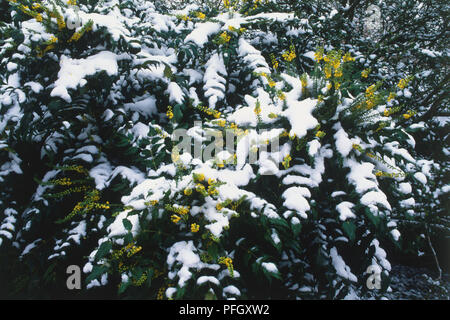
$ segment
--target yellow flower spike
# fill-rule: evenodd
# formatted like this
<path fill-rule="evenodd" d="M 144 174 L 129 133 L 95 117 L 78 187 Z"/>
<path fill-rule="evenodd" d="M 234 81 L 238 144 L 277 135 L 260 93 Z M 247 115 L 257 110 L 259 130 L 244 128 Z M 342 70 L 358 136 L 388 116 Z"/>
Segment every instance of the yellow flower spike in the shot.
<path fill-rule="evenodd" d="M 346 62 L 355 61 L 355 58 L 351 56 L 351 55 L 348 51 L 343 57 L 343 61 Z"/>
<path fill-rule="evenodd" d="M 200 226 L 198 224 L 194 223 L 192 223 L 191 226 L 191 232 L 194 233 L 198 232 L 200 228 Z"/>
<path fill-rule="evenodd" d="M 197 18 L 202 19 L 202 20 L 205 19 L 206 15 L 205 14 L 201 12 L 197 12 L 196 14 Z"/>
<path fill-rule="evenodd" d="M 171 221 L 176 224 L 181 220 L 181 217 L 180 217 L 176 215 L 172 215 L 171 217 Z"/>
<path fill-rule="evenodd" d="M 370 69 L 366 69 L 361 72 L 361 77 L 363 78 L 367 78 L 370 72 Z"/>
<path fill-rule="evenodd" d="M 314 55 L 315 57 L 316 62 L 320 62 L 324 57 L 323 56 L 324 50 L 325 49 L 321 48 L 317 50 Z"/>
<path fill-rule="evenodd" d="M 389 102 L 396 97 L 396 94 L 394 92 L 390 92 L 390 93 L 387 99 L 387 102 Z"/>
<path fill-rule="evenodd" d="M 194 181 L 198 181 L 200 182 L 204 180 L 205 178 L 204 174 L 203 173 L 197 174 L 194 173 Z"/>
<path fill-rule="evenodd" d="M 174 115 L 172 111 L 172 107 L 170 106 L 168 106 L 168 111 L 166 112 L 166 116 L 170 119 L 172 119 Z"/>
<path fill-rule="evenodd" d="M 221 33 L 219 37 L 220 37 L 220 38 L 223 43 L 227 43 L 231 40 L 231 36 L 229 35 L 227 35 L 229 34 L 225 31 Z"/>
<path fill-rule="evenodd" d="M 222 120 L 224 119 L 217 121 L 217 124 L 221 127 L 225 127 L 226 123 L 226 120 Z"/>
<path fill-rule="evenodd" d="M 319 131 L 321 130 L 317 131 L 315 135 L 316 137 L 321 138 L 325 136 L 327 134 L 323 131 Z"/>
<path fill-rule="evenodd" d="M 400 89 L 404 89 L 407 85 L 407 80 L 405 79 L 400 79 L 399 83 L 397 85 Z"/>

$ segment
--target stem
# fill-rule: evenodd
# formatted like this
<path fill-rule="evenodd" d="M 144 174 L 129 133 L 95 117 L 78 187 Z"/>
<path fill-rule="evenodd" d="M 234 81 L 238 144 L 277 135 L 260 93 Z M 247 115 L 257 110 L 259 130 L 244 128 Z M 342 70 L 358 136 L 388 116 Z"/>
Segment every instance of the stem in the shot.
<path fill-rule="evenodd" d="M 425 223 L 426 234 L 428 243 L 430 247 L 435 260 L 436 266 L 438 270 L 439 275 L 438 280 L 441 280 L 442 276 L 442 270 L 440 267 L 438 259 L 435 251 L 433 245 L 432 247 L 431 238 L 430 240 L 428 225 Z"/>

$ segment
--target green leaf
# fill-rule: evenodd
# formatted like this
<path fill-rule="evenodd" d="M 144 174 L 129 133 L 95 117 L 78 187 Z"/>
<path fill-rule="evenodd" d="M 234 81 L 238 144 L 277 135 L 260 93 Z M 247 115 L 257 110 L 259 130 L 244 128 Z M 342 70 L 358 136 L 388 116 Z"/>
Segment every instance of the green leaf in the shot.
<path fill-rule="evenodd" d="M 122 221 L 124 226 L 127 231 L 131 231 L 132 227 L 132 223 L 126 218 L 125 217 Z"/>
<path fill-rule="evenodd" d="M 181 105 L 178 104 L 174 106 L 173 111 L 175 121 L 178 122 L 182 119 L 183 115 L 182 111 L 181 110 Z"/>
<path fill-rule="evenodd" d="M 126 281 L 128 282 L 122 282 L 119 287 L 118 292 L 119 295 L 123 293 L 129 286 L 130 285 L 130 281 Z"/>
<path fill-rule="evenodd" d="M 95 256 L 95 261 L 99 261 L 101 259 L 107 254 L 109 253 L 112 247 L 112 243 L 110 241 L 106 241 L 101 244 Z"/>
<path fill-rule="evenodd" d="M 89 283 L 93 280 L 97 278 L 101 275 L 107 271 L 107 267 L 103 265 L 99 266 L 98 265 L 94 266 L 92 271 L 86 279 L 86 283 L 88 284 Z"/>
<path fill-rule="evenodd" d="M 355 233 L 356 227 L 354 223 L 352 222 L 344 222 L 342 226 L 342 227 L 344 231 L 347 235 L 351 241 L 354 241 L 355 237 Z"/>
<path fill-rule="evenodd" d="M 213 243 L 208 247 L 208 251 L 207 249 L 209 255 L 215 260 L 217 259 L 218 255 L 218 246 L 214 243 Z"/>
<path fill-rule="evenodd" d="M 164 76 L 169 79 L 172 79 L 173 73 L 171 69 L 167 64 L 164 69 Z"/>

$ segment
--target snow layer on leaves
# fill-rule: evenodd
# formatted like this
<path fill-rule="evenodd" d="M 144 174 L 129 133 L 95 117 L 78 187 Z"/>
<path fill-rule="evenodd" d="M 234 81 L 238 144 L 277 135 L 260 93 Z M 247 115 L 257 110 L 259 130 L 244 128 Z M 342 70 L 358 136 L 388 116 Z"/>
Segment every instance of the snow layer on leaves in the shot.
<path fill-rule="evenodd" d="M 198 23 L 195 28 L 184 40 L 185 43 L 190 42 L 188 41 L 194 42 L 197 46 L 202 47 L 207 41 L 208 43 L 208 38 L 209 36 L 219 32 L 221 27 L 222 26 L 218 23 L 210 22 L 207 22 L 203 23 Z"/>
<path fill-rule="evenodd" d="M 344 221 L 348 218 L 356 218 L 356 215 L 352 212 L 351 208 L 355 207 L 354 206 L 354 204 L 350 202 L 345 201 L 343 202 L 342 202 L 336 206 L 336 209 L 340 215 L 339 216 L 340 220 Z"/>
<path fill-rule="evenodd" d="M 225 91 L 226 79 L 224 78 L 227 74 L 223 59 L 224 58 L 217 53 L 214 53 L 205 65 L 206 70 L 205 71 L 203 79 L 204 84 L 203 88 L 205 92 L 204 94 L 207 99 L 209 103 L 209 107 L 214 109 L 218 100 L 221 100 L 225 98 Z"/>
<path fill-rule="evenodd" d="M 79 85 L 83 86 L 87 83 L 86 76 L 95 74 L 96 72 L 105 71 L 109 76 L 118 74 L 117 55 L 108 51 L 103 51 L 84 59 L 73 59 L 64 55 L 61 56 L 60 65 L 61 69 L 58 73 L 58 80 L 56 80 L 54 88 L 51 93 L 51 97 L 59 97 L 70 103 L 72 100 L 68 92 L 68 89 L 76 89 Z"/>
<path fill-rule="evenodd" d="M 196 252 L 197 250 L 194 245 L 192 240 L 189 241 L 180 241 L 173 244 L 169 250 L 169 253 L 167 259 L 167 264 L 170 271 L 174 268 L 176 263 L 181 264 L 181 268 L 177 271 L 173 271 L 169 272 L 169 279 L 174 279 L 177 275 L 179 279 L 177 284 L 182 288 L 191 277 L 193 273 L 188 269 L 194 269 L 199 270 L 203 268 L 203 264 L 201 261 L 199 256 Z"/>
<path fill-rule="evenodd" d="M 357 278 L 351 271 L 350 267 L 346 265 L 344 261 L 340 255 L 338 254 L 337 250 L 334 246 L 330 251 L 330 255 L 332 260 L 332 263 L 338 275 L 353 282 L 357 282 Z"/>
<path fill-rule="evenodd" d="M 295 134 L 299 139 L 306 135 L 307 131 L 314 128 L 318 125 L 317 119 L 312 116 L 312 112 L 317 103 L 317 99 L 310 99 L 310 98 L 300 101 L 289 98 L 289 95 L 287 95 L 286 101 L 288 108 L 281 114 L 287 117 L 292 127 L 289 134 L 292 136 Z"/>

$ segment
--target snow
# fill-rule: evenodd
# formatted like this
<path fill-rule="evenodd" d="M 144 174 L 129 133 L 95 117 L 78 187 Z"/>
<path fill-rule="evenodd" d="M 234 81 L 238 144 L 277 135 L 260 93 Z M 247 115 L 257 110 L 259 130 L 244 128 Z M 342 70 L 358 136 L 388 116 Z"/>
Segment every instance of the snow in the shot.
<path fill-rule="evenodd" d="M 177 83 L 175 82 L 170 82 L 166 91 L 164 92 L 167 94 L 169 94 L 169 102 L 172 103 L 181 104 L 183 103 L 184 95 L 181 89 Z"/>
<path fill-rule="evenodd" d="M 74 239 L 75 243 L 80 244 L 81 238 L 86 236 L 86 221 L 82 220 L 83 221 L 80 221 L 76 227 L 68 232 L 69 236 L 67 239 L 68 240 L 72 239 L 73 241 Z"/>
<path fill-rule="evenodd" d="M 224 77 L 227 75 L 227 72 L 224 64 L 223 57 L 216 53 L 206 62 L 205 67 L 205 72 L 203 77 L 205 96 L 208 100 L 209 108 L 214 109 L 216 105 L 217 101 L 225 98 L 225 87 L 226 81 Z"/>
<path fill-rule="evenodd" d="M 317 119 L 312 116 L 312 112 L 317 103 L 317 100 L 309 98 L 301 101 L 294 100 L 290 98 L 287 93 L 286 101 L 288 108 L 281 114 L 287 117 L 292 127 L 289 133 L 290 136 L 296 135 L 299 139 L 306 135 L 307 131 L 316 127 L 318 123 Z"/>
<path fill-rule="evenodd" d="M 310 206 L 308 202 L 305 198 L 311 196 L 309 189 L 302 187 L 290 187 L 282 194 L 282 198 L 285 199 L 282 205 L 289 209 L 297 211 L 302 218 L 307 218 L 306 211 L 310 211 Z"/>
<path fill-rule="evenodd" d="M 336 248 L 334 247 L 330 249 L 330 254 L 332 261 L 332 263 L 338 275 L 353 282 L 357 282 L 357 278 L 351 271 L 350 267 L 347 266 L 342 258 L 338 253 Z"/>
<path fill-rule="evenodd" d="M 425 175 L 421 172 L 417 172 L 414 174 L 414 178 L 420 182 L 424 185 L 428 184 L 427 183 L 427 179 Z"/>
<path fill-rule="evenodd" d="M 132 226 L 131 232 L 134 236 L 138 233 L 139 229 L 139 216 L 137 215 L 128 216 L 128 213 L 132 210 L 125 210 L 117 215 L 113 223 L 110 224 L 107 228 L 108 235 L 110 238 L 119 236 L 127 234 L 128 232 L 125 228 L 123 224 L 123 219 L 127 219 L 131 222 Z"/>
<path fill-rule="evenodd" d="M 218 286 L 220 285 L 220 283 L 218 279 L 212 276 L 200 276 L 197 280 L 197 285 L 201 285 L 207 282 L 209 282 Z"/>
<path fill-rule="evenodd" d="M 265 262 L 261 263 L 262 267 L 268 271 L 273 273 L 277 273 L 279 272 L 277 267 L 274 263 L 268 262 Z"/>
<path fill-rule="evenodd" d="M 372 163 L 366 162 L 361 163 L 357 161 L 352 157 L 344 159 L 344 166 L 350 168 L 350 172 L 347 176 L 349 182 L 355 185 L 356 192 L 361 194 L 368 190 L 373 189 L 377 189 L 378 184 L 377 184 L 375 175 L 373 174 L 374 166 Z"/>
<path fill-rule="evenodd" d="M 188 269 L 201 269 L 202 265 L 200 258 L 195 252 L 196 250 L 192 240 L 188 241 L 180 241 L 173 244 L 170 249 L 167 259 L 167 264 L 170 270 L 176 262 L 181 263 L 181 267 L 178 272 L 169 272 L 169 277 L 172 281 L 177 275 L 179 277 L 178 284 L 179 287 L 183 287 L 188 280 L 192 277 L 192 272 Z"/>
<path fill-rule="evenodd" d="M 145 116 L 150 116 L 154 114 L 157 114 L 156 102 L 156 98 L 152 95 L 148 96 L 146 96 L 133 98 L 133 102 L 131 103 L 125 103 L 124 106 L 125 110 L 130 111 L 135 111 Z"/>
<path fill-rule="evenodd" d="M 390 232 L 395 241 L 398 241 L 400 237 L 401 234 L 400 233 L 397 229 L 392 229 L 394 230 L 390 230 L 392 231 Z"/>
<path fill-rule="evenodd" d="M 312 157 L 314 157 L 317 153 L 319 150 L 321 146 L 320 142 L 317 140 L 313 140 L 309 142 L 308 143 L 308 154 Z"/>
<path fill-rule="evenodd" d="M 380 204 L 386 208 L 390 210 L 391 210 L 391 207 L 388 201 L 386 196 L 383 192 L 379 191 L 370 191 L 363 195 L 360 200 L 361 204 L 371 207 L 369 206 L 373 205 Z"/>
<path fill-rule="evenodd" d="M 236 287 L 232 285 L 229 285 L 223 288 L 223 293 L 226 294 L 240 296 L 241 294 L 240 290 Z"/>
<path fill-rule="evenodd" d="M 195 28 L 184 40 L 185 43 L 190 42 L 188 41 L 194 42 L 197 46 L 202 47 L 203 47 L 206 42 L 208 42 L 208 37 L 214 34 L 219 32 L 222 26 L 218 23 L 208 22 L 204 22 L 206 23 L 198 23 Z"/>
<path fill-rule="evenodd" d="M 412 192 L 412 188 L 410 183 L 404 182 L 399 184 L 399 188 L 398 190 L 403 194 L 408 194 Z"/>
<path fill-rule="evenodd" d="M 348 218 L 356 218 L 356 215 L 352 212 L 351 208 L 355 207 L 354 206 L 354 204 L 350 202 L 345 201 L 343 202 L 342 202 L 336 206 L 336 210 L 338 211 L 340 220 L 343 221 L 344 221 Z"/>
<path fill-rule="evenodd" d="M 353 149 L 353 144 L 359 144 L 359 139 L 350 139 L 347 134 L 341 126 L 339 122 L 338 125 L 334 128 L 339 128 L 337 132 L 333 135 L 336 141 L 336 147 L 338 151 L 342 156 L 343 157 L 347 157 L 352 149 Z"/>
<path fill-rule="evenodd" d="M 87 83 L 85 77 L 92 75 L 100 71 L 104 71 L 110 76 L 118 74 L 117 55 L 108 51 L 102 51 L 94 55 L 84 59 L 73 59 L 64 55 L 61 56 L 60 61 L 60 70 L 58 73 L 58 78 L 53 85 L 55 86 L 50 95 L 53 97 L 59 97 L 70 103 L 72 100 L 68 92 L 68 89 L 75 89 L 79 86 L 83 86 Z"/>

